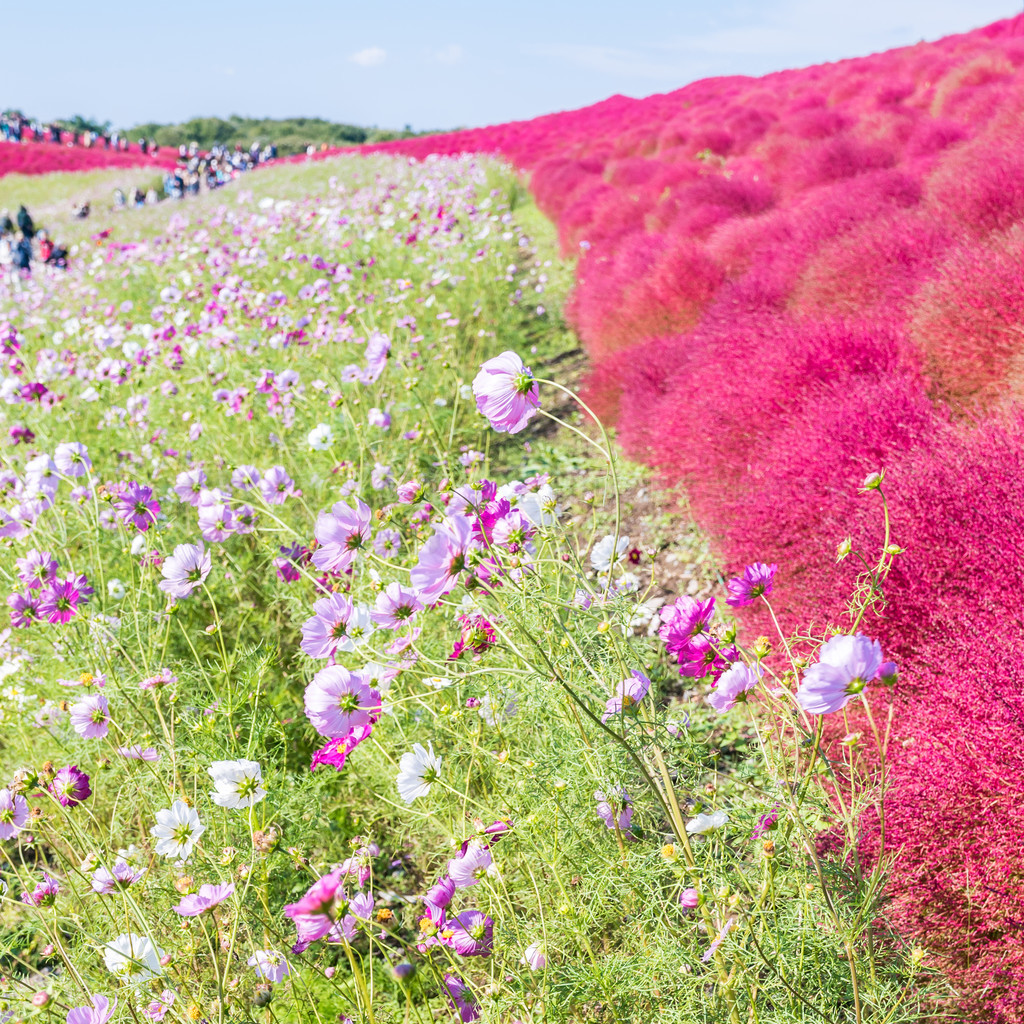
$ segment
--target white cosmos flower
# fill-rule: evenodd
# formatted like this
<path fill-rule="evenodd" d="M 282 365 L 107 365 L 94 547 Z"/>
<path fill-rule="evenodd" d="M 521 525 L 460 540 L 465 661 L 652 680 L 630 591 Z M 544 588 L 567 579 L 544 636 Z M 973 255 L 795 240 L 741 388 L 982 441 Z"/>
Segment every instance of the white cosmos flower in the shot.
<path fill-rule="evenodd" d="M 625 555 L 629 544 L 629 536 L 620 536 L 617 541 L 613 535 L 607 535 L 593 547 L 591 554 L 591 564 L 598 573 L 605 573 L 609 572 L 613 563 L 621 561 Z M 613 545 L 614 547 L 614 560 L 613 557 Z"/>
<path fill-rule="evenodd" d="M 329 449 L 333 443 L 334 437 L 332 429 L 326 424 L 321 423 L 311 430 L 307 437 L 307 442 L 311 449 L 320 451 Z"/>
<path fill-rule="evenodd" d="M 198 812 L 189 806 L 182 800 L 176 800 L 170 808 L 156 812 L 157 824 L 150 830 L 150 834 L 157 838 L 156 853 L 163 856 L 186 860 L 191 854 L 196 843 L 206 827 L 200 823 Z"/>
<path fill-rule="evenodd" d="M 262 786 L 262 775 L 260 763 L 254 761 L 242 759 L 234 761 L 214 761 L 207 770 L 213 781 L 217 792 L 211 794 L 213 802 L 219 806 L 231 809 L 242 809 L 247 808 L 262 800 L 267 792 Z"/>
<path fill-rule="evenodd" d="M 165 952 L 154 945 L 149 938 L 128 932 L 120 935 L 103 947 L 104 962 L 109 971 L 123 981 L 132 984 L 139 984 L 163 973 L 160 961 Z"/>
<path fill-rule="evenodd" d="M 562 507 L 557 504 L 553 488 L 549 485 L 545 484 L 535 492 L 528 492 L 520 496 L 518 500 L 518 508 L 536 527 L 547 527 L 555 524 L 562 513 Z"/>
<path fill-rule="evenodd" d="M 125 597 L 126 589 L 123 583 L 120 579 L 114 578 L 108 581 L 107 586 L 109 596 L 115 601 L 120 601 Z"/>
<path fill-rule="evenodd" d="M 725 811 L 718 810 L 710 814 L 700 813 L 687 823 L 686 832 L 693 834 L 700 834 L 721 828 L 730 820 Z"/>
<path fill-rule="evenodd" d="M 345 624 L 345 633 L 338 640 L 337 651 L 351 652 L 366 643 L 370 635 L 377 629 L 371 617 L 371 609 L 366 605 L 354 605 L 352 612 Z"/>
<path fill-rule="evenodd" d="M 399 764 L 400 771 L 396 781 L 399 793 L 406 803 L 411 803 L 418 797 L 428 795 L 432 784 L 438 779 L 443 760 L 433 752 L 432 744 L 428 744 L 429 749 L 425 749 L 420 743 L 415 743 L 412 751 L 402 754 Z"/>

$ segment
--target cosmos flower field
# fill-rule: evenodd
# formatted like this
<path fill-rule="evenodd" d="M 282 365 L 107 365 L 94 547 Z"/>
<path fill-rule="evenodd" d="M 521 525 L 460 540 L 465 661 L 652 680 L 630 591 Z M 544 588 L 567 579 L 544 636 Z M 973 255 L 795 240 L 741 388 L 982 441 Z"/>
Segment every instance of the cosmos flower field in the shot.
<path fill-rule="evenodd" d="M 0 529 L 6 546 L 0 813 L 4 1019 L 224 1021 L 1020 1021 L 1024 983 L 1019 931 L 1022 466 L 1019 402 L 1022 24 L 1019 18 L 934 44 L 758 79 L 712 79 L 642 102 L 623 99 L 531 122 L 384 145 L 379 153 L 276 167 L 219 195 L 92 224 L 67 273 L 45 271 L 0 285 L 4 451 Z M 712 545 L 708 590 L 671 580 L 630 500 L 654 482 L 622 450 L 680 498 L 676 529 L 696 518 Z M 590 362 L 581 396 L 565 375 L 579 338 Z"/>

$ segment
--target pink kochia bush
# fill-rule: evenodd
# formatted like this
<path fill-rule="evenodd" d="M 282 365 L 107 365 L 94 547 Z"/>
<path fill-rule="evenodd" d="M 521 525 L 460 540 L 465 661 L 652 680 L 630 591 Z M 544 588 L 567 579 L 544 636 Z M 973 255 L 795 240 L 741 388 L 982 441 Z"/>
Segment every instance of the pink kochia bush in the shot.
<path fill-rule="evenodd" d="M 866 474 L 885 467 L 895 540 L 907 553 L 892 573 L 870 632 L 905 669 L 894 688 L 888 824 L 898 857 L 889 889 L 893 918 L 935 954 L 971 1019 L 1024 1022 L 1024 900 L 1013 880 L 1024 874 L 1022 750 L 1019 581 L 1024 575 L 1023 423 L 1016 409 L 1024 378 L 1024 164 L 1024 15 L 969 33 L 855 60 L 750 79 L 715 78 L 639 101 L 618 96 L 582 110 L 466 132 L 388 143 L 376 148 L 417 155 L 496 150 L 527 171 L 539 204 L 557 224 L 564 249 L 581 257 L 569 313 L 592 358 L 589 397 L 599 414 L 616 419 L 624 449 L 688 491 L 691 507 L 729 564 L 775 563 L 786 568 L 775 608 L 785 626 L 843 612 L 857 568 L 835 560 L 836 545 L 848 535 L 863 550 L 878 546 L 881 527 L 855 491 Z M 740 614 L 763 622 L 755 605 Z"/>

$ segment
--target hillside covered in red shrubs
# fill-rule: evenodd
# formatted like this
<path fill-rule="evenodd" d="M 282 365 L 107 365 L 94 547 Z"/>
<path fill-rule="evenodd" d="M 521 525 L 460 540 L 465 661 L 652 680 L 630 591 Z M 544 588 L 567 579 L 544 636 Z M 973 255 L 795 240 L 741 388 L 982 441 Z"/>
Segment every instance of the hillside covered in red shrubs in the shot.
<path fill-rule="evenodd" d="M 591 357 L 590 397 L 617 423 L 622 446 L 688 492 L 693 509 L 731 567 L 758 560 L 781 565 L 777 589 L 790 622 L 842 615 L 857 567 L 835 559 L 837 542 L 849 535 L 862 550 L 876 549 L 882 532 L 877 503 L 857 492 L 864 475 L 884 468 L 896 541 L 907 549 L 889 580 L 886 609 L 869 627 L 902 668 L 895 692 L 888 847 L 901 851 L 891 878 L 889 914 L 939 959 L 959 995 L 958 1019 L 1024 1021 L 1024 409 L 1024 15 L 971 33 L 854 60 L 769 75 L 710 79 L 640 101 L 617 96 L 586 109 L 491 128 L 375 146 L 417 156 L 464 151 L 498 152 L 527 172 L 539 204 L 557 225 L 564 248 L 580 256 L 570 316 Z"/>
<path fill-rule="evenodd" d="M 6 142 L 0 142 L 0 177 L 12 174 L 36 175 L 57 172 L 79 172 L 121 167 L 152 166 L 162 169 L 174 165 L 177 155 L 176 150 L 166 149 L 155 154 L 143 153 L 135 145 L 126 150 L 40 141 Z"/>

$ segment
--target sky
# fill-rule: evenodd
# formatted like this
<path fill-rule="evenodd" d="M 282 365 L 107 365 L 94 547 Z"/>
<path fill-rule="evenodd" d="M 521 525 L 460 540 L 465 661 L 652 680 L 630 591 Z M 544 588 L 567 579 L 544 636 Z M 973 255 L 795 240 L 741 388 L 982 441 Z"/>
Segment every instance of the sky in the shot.
<path fill-rule="evenodd" d="M 346 0 L 172 0 L 168 4 L 118 0 L 32 0 L 7 7 L 3 18 L 7 43 L 0 65 L 0 108 L 14 107 L 41 119 L 81 115 L 125 127 L 148 121 L 177 122 L 196 116 L 319 117 L 360 125 L 423 130 L 492 124 L 582 106 L 618 93 L 637 97 L 675 89 L 695 79 L 722 74 L 754 74 L 857 56 L 969 30 L 1020 12 L 1022 0 L 725 0 L 513 0 L 354 3 Z"/>

